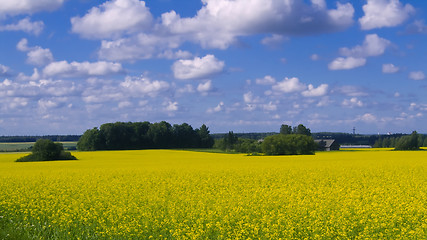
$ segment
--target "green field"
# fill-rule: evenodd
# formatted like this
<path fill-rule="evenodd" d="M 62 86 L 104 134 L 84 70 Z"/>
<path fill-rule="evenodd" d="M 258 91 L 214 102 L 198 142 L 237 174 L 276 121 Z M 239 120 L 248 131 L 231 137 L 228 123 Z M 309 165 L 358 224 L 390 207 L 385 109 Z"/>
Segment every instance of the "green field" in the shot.
<path fill-rule="evenodd" d="M 226 154 L 171 150 L 72 152 L 80 160 L 47 162 L 17 163 L 13 162 L 24 153 L 0 153 L 0 239 L 427 239 L 427 151 L 395 151 L 371 149 L 350 151 L 322 152 L 307 156 L 246 156 L 242 154 Z"/>
<path fill-rule="evenodd" d="M 0 142 L 0 152 L 15 152 L 19 151 L 21 152 L 26 151 L 30 152 L 31 150 L 31 148 L 34 144 L 34 142 L 15 142 L 11 143 L 7 142 L 6 143 Z M 63 144 L 64 148 L 64 149 L 75 148 L 76 148 L 77 144 L 77 142 L 60 142 Z"/>

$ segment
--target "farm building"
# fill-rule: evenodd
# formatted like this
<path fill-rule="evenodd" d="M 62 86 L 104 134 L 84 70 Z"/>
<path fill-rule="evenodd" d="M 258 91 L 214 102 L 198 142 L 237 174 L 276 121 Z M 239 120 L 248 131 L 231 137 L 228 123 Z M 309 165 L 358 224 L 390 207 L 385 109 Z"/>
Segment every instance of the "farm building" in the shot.
<path fill-rule="evenodd" d="M 321 151 L 328 151 L 339 150 L 340 146 L 334 139 L 320 139 L 315 141 L 318 145 L 318 150 Z"/>

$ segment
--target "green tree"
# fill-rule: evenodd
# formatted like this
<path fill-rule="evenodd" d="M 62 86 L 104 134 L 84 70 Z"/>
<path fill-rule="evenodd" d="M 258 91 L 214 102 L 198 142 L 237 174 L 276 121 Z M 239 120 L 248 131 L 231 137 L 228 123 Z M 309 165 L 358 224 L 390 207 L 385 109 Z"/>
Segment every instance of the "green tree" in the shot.
<path fill-rule="evenodd" d="M 199 147 L 204 148 L 211 148 L 214 144 L 214 140 L 210 134 L 209 128 L 204 124 L 199 128 L 201 129 L 196 129 L 196 131 L 199 137 Z"/>
<path fill-rule="evenodd" d="M 174 146 L 180 148 L 188 148 L 197 146 L 198 142 L 198 136 L 196 132 L 189 124 L 185 123 L 184 123 L 180 125 L 177 124 L 173 125 L 173 130 L 174 140 Z"/>
<path fill-rule="evenodd" d="M 164 121 L 157 123 L 153 123 L 147 133 L 147 134 L 152 141 L 153 143 L 153 148 L 170 148 L 172 144 L 172 135 L 173 137 L 172 130 L 172 126 L 168 123 Z"/>
<path fill-rule="evenodd" d="M 381 137 L 377 140 L 376 140 L 373 146 L 375 148 L 382 148 L 383 146 L 383 139 Z"/>
<path fill-rule="evenodd" d="M 419 142 L 418 144 L 419 139 L 418 135 L 416 131 L 413 131 L 411 135 L 401 137 L 397 142 L 395 149 L 396 150 L 419 150 Z"/>
<path fill-rule="evenodd" d="M 39 139 L 35 143 L 31 154 L 23 157 L 16 160 L 18 162 L 43 161 L 62 160 L 75 160 L 77 159 L 73 156 L 72 156 L 70 152 L 65 152 L 62 144 L 60 143 L 55 143 L 52 141 L 48 139 Z"/>
<path fill-rule="evenodd" d="M 82 135 L 77 143 L 77 149 L 81 151 L 92 151 L 105 149 L 105 139 L 103 135 L 99 130 L 98 128 L 94 128 L 92 129 L 86 130 L 84 134 Z"/>
<path fill-rule="evenodd" d="M 288 125 L 284 124 L 282 124 L 280 128 L 280 134 L 286 134 L 284 135 L 288 134 L 292 134 L 292 127 Z"/>
<path fill-rule="evenodd" d="M 267 155 L 306 155 L 313 154 L 317 148 L 317 144 L 316 144 L 311 136 L 303 135 L 299 134 L 295 134 L 287 135 L 279 134 L 271 136 L 265 138 L 262 144 L 262 151 Z"/>
<path fill-rule="evenodd" d="M 309 136 L 311 136 L 311 132 L 309 128 L 307 128 L 302 124 L 300 124 L 296 127 L 294 127 L 293 132 L 295 134 L 299 134 Z"/>

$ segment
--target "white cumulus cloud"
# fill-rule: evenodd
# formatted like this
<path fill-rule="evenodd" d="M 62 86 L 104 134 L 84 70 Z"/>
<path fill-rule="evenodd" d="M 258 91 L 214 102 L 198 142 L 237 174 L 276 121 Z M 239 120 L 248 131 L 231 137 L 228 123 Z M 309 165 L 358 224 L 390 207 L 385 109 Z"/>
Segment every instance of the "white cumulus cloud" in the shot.
<path fill-rule="evenodd" d="M 378 28 L 387 27 L 391 27 L 399 25 L 411 16 L 416 11 L 412 5 L 408 4 L 403 5 L 399 0 L 368 0 L 367 3 L 363 6 L 363 10 L 365 14 L 362 18 L 359 19 L 359 22 L 363 30 L 368 30 Z"/>
<path fill-rule="evenodd" d="M 206 81 L 204 83 L 200 83 L 197 87 L 197 91 L 203 94 L 207 94 L 209 92 L 213 90 L 212 81 L 210 80 Z"/>
<path fill-rule="evenodd" d="M 28 44 L 28 40 L 24 38 L 19 41 L 17 45 L 17 49 L 24 52 L 27 52 L 27 63 L 37 66 L 44 66 L 54 61 L 53 55 L 49 49 L 45 49 L 40 47 L 41 46 L 29 47 Z"/>
<path fill-rule="evenodd" d="M 415 72 L 410 72 L 409 74 L 409 78 L 413 80 L 423 80 L 425 79 L 425 75 L 424 72 L 420 71 L 413 71 Z"/>
<path fill-rule="evenodd" d="M 380 37 L 376 34 L 368 34 L 365 38 L 363 45 L 358 45 L 350 49 L 348 48 L 341 48 L 340 50 L 340 54 L 344 56 L 351 57 L 365 57 L 378 56 L 383 54 L 388 46 L 392 43 L 388 40 Z"/>
<path fill-rule="evenodd" d="M 279 82 L 272 86 L 272 88 L 274 91 L 287 93 L 304 91 L 307 88 L 305 84 L 301 83 L 298 78 L 294 77 L 292 78 L 285 78 L 283 81 Z"/>
<path fill-rule="evenodd" d="M 364 58 L 360 58 L 348 57 L 344 58 L 342 57 L 338 57 L 329 64 L 328 67 L 331 70 L 346 70 L 355 68 L 363 66 L 366 64 L 366 59 Z"/>
<path fill-rule="evenodd" d="M 338 31 L 342 30 L 350 26 L 353 22 L 354 7 L 349 3 L 343 4 L 337 3 L 336 9 L 327 9 L 324 0 L 312 0 L 310 5 L 300 1 L 264 0 L 255 0 L 251 1 L 243 0 L 237 0 L 233 1 L 225 0 L 202 0 L 203 6 L 198 12 L 196 16 L 189 18 L 182 18 L 174 11 L 162 14 L 162 23 L 171 33 L 175 34 L 184 35 L 188 40 L 200 43 L 203 47 L 224 49 L 234 42 L 235 42 L 237 37 L 255 34 L 267 33 L 281 35 L 305 35 Z"/>
<path fill-rule="evenodd" d="M 256 84 L 261 85 L 272 85 L 276 83 L 276 79 L 269 75 L 265 76 L 264 78 L 260 78 L 255 80 Z"/>
<path fill-rule="evenodd" d="M 343 106 L 351 108 L 356 107 L 363 107 L 364 105 L 362 101 L 355 97 L 354 97 L 350 99 L 344 99 L 342 103 Z"/>
<path fill-rule="evenodd" d="M 31 22 L 31 20 L 27 17 L 14 24 L 10 24 L 4 25 L 5 26 L 0 25 L 0 31 L 23 31 L 27 33 L 35 35 L 39 35 L 43 30 L 45 24 L 41 21 Z"/>
<path fill-rule="evenodd" d="M 224 102 L 221 101 L 216 107 L 210 108 L 207 110 L 207 113 L 214 113 L 222 111 L 224 108 Z"/>
<path fill-rule="evenodd" d="M 107 62 L 103 61 L 95 62 L 76 62 L 74 61 L 70 63 L 66 61 L 60 61 L 56 62 L 52 62 L 43 69 L 43 75 L 50 77 L 54 76 L 65 77 L 79 77 L 100 76 L 107 75 L 116 74 L 124 72 L 122 65 L 118 63 Z"/>
<path fill-rule="evenodd" d="M 395 73 L 399 71 L 401 69 L 393 64 L 383 64 L 382 67 L 382 72 L 385 73 Z"/>
<path fill-rule="evenodd" d="M 0 76 L 7 76 L 9 74 L 10 70 L 10 68 L 4 65 L 0 64 Z"/>
<path fill-rule="evenodd" d="M 71 19 L 72 27 L 72 32 L 79 34 L 85 38 L 98 39 L 113 38 L 117 38 L 127 33 L 133 33 L 145 30 L 151 27 L 153 18 L 149 10 L 145 5 L 145 1 L 133 0 L 112 0 L 104 3 L 97 7 L 93 7 L 84 17 L 74 17 Z"/>
<path fill-rule="evenodd" d="M 308 87 L 309 88 L 301 93 L 301 94 L 306 97 L 318 97 L 326 95 L 328 91 L 328 84 L 322 84 L 318 87 L 316 88 L 311 84 L 309 84 Z"/>
<path fill-rule="evenodd" d="M 5 16 L 13 16 L 21 14 L 30 14 L 42 11 L 50 11 L 54 10 L 58 8 L 62 5 L 65 0 L 36 0 L 38 1 L 32 0 L 0 0 L 0 19 Z"/>
<path fill-rule="evenodd" d="M 225 65 L 223 61 L 218 60 L 214 55 L 207 55 L 202 58 L 196 57 L 191 60 L 179 60 L 175 62 L 172 66 L 172 70 L 175 78 L 180 79 L 199 79 L 208 77 L 222 72 Z"/>
<path fill-rule="evenodd" d="M 175 102 L 169 101 L 163 105 L 167 106 L 165 108 L 166 111 L 171 112 L 177 111 L 179 109 L 178 104 L 178 102 L 174 101 Z"/>
<path fill-rule="evenodd" d="M 385 51 L 392 43 L 388 40 L 380 37 L 376 34 L 367 34 L 362 45 L 358 45 L 352 48 L 348 48 L 344 47 L 339 50 L 340 54 L 345 57 L 339 57 L 332 61 L 328 66 L 330 70 L 346 70 L 355 68 L 366 65 L 366 58 L 370 57 L 383 55 Z"/>
<path fill-rule="evenodd" d="M 110 41 L 104 40 L 101 43 L 101 47 L 98 53 L 99 58 L 114 61 L 134 61 L 140 59 L 161 58 L 182 57 L 186 58 L 189 56 L 188 52 L 179 51 L 171 52 L 174 49 L 178 48 L 182 42 L 181 38 L 176 36 L 165 36 L 153 34 L 140 33 L 128 38 L 122 38 Z"/>
<path fill-rule="evenodd" d="M 156 96 L 161 92 L 167 91 L 170 87 L 169 83 L 165 82 L 166 81 L 150 80 L 149 78 L 143 77 L 126 77 L 124 82 L 120 83 L 120 85 L 125 91 L 125 92 L 129 93 L 133 96 L 137 97 L 147 95 L 151 97 L 155 97 Z"/>

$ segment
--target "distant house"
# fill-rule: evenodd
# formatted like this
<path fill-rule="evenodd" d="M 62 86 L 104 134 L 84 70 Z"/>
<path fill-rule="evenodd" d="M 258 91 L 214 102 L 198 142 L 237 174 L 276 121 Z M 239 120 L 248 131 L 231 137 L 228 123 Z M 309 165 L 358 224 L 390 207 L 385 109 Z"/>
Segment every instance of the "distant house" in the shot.
<path fill-rule="evenodd" d="M 321 139 L 317 140 L 313 140 L 318 144 L 318 150 L 321 151 L 331 151 L 338 150 L 340 149 L 340 145 L 333 139 Z"/>

